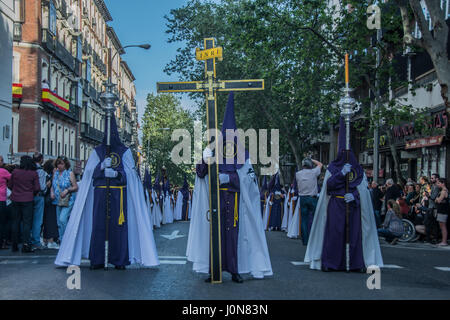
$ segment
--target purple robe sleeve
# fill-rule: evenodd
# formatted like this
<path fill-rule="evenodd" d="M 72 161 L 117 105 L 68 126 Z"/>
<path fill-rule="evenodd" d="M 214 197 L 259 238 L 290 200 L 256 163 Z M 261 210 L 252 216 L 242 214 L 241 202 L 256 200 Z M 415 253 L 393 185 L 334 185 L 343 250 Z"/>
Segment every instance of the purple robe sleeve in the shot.
<path fill-rule="evenodd" d="M 330 192 L 342 190 L 342 189 L 345 190 L 345 184 L 346 180 L 344 174 L 343 176 L 341 172 L 338 172 L 334 174 L 327 180 L 327 191 Z"/>

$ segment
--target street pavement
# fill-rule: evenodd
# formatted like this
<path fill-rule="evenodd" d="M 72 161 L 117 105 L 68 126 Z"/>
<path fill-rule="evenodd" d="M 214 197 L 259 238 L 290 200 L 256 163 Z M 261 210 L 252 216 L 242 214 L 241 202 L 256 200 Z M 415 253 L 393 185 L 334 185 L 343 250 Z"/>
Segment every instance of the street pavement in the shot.
<path fill-rule="evenodd" d="M 381 248 L 385 266 L 380 273 L 380 289 L 369 290 L 366 283 L 371 274 L 363 274 L 339 272 L 324 272 L 311 270 L 303 262 L 306 247 L 299 240 L 287 238 L 285 232 L 266 232 L 274 276 L 261 280 L 252 279 L 249 275 L 244 275 L 244 284 L 232 283 L 230 274 L 224 273 L 222 284 L 208 284 L 204 282 L 206 275 L 193 272 L 191 263 L 186 261 L 185 255 L 189 222 L 176 222 L 154 230 L 154 234 L 161 265 L 155 268 L 141 269 L 130 268 L 124 271 L 112 269 L 108 270 L 89 270 L 89 261 L 83 260 L 81 267 L 81 289 L 67 289 L 67 281 L 70 275 L 66 273 L 66 268 L 58 268 L 53 264 L 57 250 L 40 250 L 30 254 L 12 253 L 8 250 L 0 250 L 0 299 L 165 299 L 198 300 L 208 299 L 217 300 L 260 300 L 347 299 L 401 299 L 450 299 L 450 249 L 421 243 L 399 243 L 395 246 L 382 242 Z"/>

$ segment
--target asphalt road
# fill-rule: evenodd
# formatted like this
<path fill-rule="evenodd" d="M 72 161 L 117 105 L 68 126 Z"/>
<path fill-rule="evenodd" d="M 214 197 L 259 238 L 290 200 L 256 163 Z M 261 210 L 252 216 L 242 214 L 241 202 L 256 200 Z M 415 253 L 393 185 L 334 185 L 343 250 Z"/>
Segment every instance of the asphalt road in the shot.
<path fill-rule="evenodd" d="M 382 254 L 386 268 L 381 269 L 380 277 L 381 289 L 369 290 L 366 283 L 370 275 L 340 272 L 327 273 L 311 270 L 302 263 L 306 249 L 299 240 L 289 239 L 284 232 L 266 232 L 274 276 L 261 280 L 255 280 L 244 274 L 244 284 L 233 283 L 229 274 L 224 273 L 222 284 L 208 284 L 204 282 L 206 275 L 196 273 L 192 271 L 192 264 L 186 261 L 185 254 L 189 222 L 175 222 L 154 231 L 158 252 L 161 262 L 160 266 L 148 269 L 108 270 L 90 270 L 88 260 L 81 265 L 81 290 L 67 289 L 67 280 L 69 276 L 64 268 L 57 268 L 53 265 L 56 250 L 41 250 L 31 254 L 12 253 L 8 250 L 0 250 L 0 299 L 177 299 L 186 300 L 214 299 L 225 300 L 248 299 L 252 300 L 347 299 L 450 299 L 450 248 L 439 248 L 426 244 L 398 244 L 394 246 L 382 243 Z M 176 235 L 175 239 L 168 239 L 162 235 Z"/>

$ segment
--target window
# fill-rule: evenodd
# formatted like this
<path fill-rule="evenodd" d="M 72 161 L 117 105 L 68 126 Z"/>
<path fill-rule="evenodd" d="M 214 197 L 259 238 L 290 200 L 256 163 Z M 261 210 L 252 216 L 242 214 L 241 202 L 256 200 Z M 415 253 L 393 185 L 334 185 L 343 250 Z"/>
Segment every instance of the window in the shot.
<path fill-rule="evenodd" d="M 48 148 L 47 144 L 48 140 L 48 122 L 46 119 L 42 118 L 41 121 L 41 153 L 44 155 L 48 153 Z"/>
<path fill-rule="evenodd" d="M 54 149 L 55 145 L 56 137 L 56 127 L 55 123 L 52 122 L 50 125 L 50 148 L 49 153 L 51 156 L 55 156 L 55 152 L 56 150 Z"/>
<path fill-rule="evenodd" d="M 54 35 L 56 35 L 57 26 L 56 25 L 56 9 L 54 4 L 53 1 L 50 1 L 49 6 L 49 21 L 48 19 L 49 31 Z"/>

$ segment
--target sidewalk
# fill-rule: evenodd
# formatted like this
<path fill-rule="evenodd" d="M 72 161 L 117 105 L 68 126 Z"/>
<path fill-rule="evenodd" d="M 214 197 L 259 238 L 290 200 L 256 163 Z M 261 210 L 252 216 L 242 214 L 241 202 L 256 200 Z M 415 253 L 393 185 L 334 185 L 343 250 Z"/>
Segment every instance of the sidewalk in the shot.
<path fill-rule="evenodd" d="M 441 247 L 434 244 L 429 243 L 425 242 L 402 242 L 398 241 L 395 245 L 392 245 L 385 241 L 384 239 L 380 238 L 380 243 L 381 247 L 388 247 L 393 248 L 423 250 L 443 251 L 447 251 L 450 252 L 450 245 L 446 247 Z"/>

